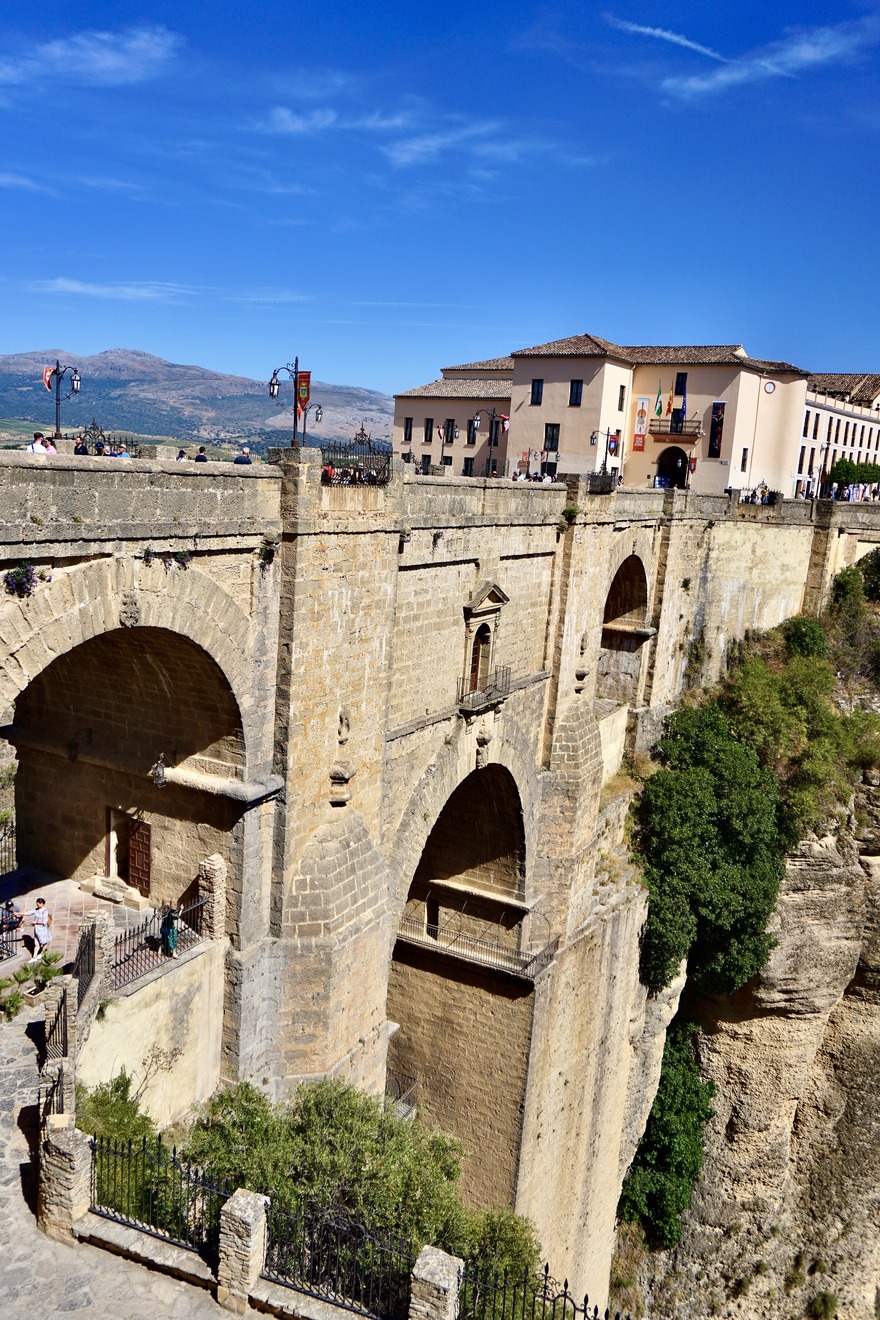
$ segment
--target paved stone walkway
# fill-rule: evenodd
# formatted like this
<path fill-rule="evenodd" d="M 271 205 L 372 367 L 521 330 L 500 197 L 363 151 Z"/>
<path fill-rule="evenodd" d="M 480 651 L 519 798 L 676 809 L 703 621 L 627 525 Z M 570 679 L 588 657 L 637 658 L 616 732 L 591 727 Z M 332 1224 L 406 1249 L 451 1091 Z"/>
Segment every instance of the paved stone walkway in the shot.
<path fill-rule="evenodd" d="M 34 1158 L 37 1139 L 37 1097 L 38 1077 L 36 1044 L 43 1019 L 42 1009 L 33 1007 L 23 1012 L 11 1023 L 0 1022 L 0 1317 L 4 1320 L 73 1320 L 83 1316 L 93 1320 L 220 1320 L 225 1314 L 208 1293 L 86 1244 L 68 1245 L 47 1239 L 38 1229 L 35 1218 L 36 1182 Z"/>

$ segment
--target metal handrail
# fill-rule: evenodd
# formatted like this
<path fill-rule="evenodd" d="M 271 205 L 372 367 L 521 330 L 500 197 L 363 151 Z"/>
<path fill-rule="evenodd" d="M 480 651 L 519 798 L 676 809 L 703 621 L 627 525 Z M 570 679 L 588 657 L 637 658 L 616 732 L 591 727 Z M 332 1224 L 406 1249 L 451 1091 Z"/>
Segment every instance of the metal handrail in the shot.
<path fill-rule="evenodd" d="M 696 437 L 703 433 L 702 422 L 698 419 L 676 421 L 671 418 L 654 418 L 649 420 L 649 434 L 676 434 L 687 435 Z"/>
<path fill-rule="evenodd" d="M 473 689 L 470 688 L 469 680 L 461 678 L 458 681 L 457 703 L 460 708 L 470 711 L 476 711 L 494 703 L 505 699 L 510 694 L 511 671 L 509 666 L 500 666 L 494 668 L 483 682 Z"/>
<path fill-rule="evenodd" d="M 111 974 L 113 988 L 118 989 L 165 964 L 169 957 L 167 949 L 163 949 L 162 928 L 165 912 L 157 911 L 139 926 L 116 936 Z M 205 940 L 204 920 L 207 899 L 203 897 L 180 907 L 176 924 L 176 952 L 185 952 Z"/>
<path fill-rule="evenodd" d="M 551 962 L 559 943 L 558 937 L 538 952 L 519 950 L 494 941 L 485 940 L 447 926 L 428 924 L 418 917 L 404 916 L 398 929 L 398 939 L 442 952 L 456 954 L 481 965 L 522 975 L 533 977 Z"/>

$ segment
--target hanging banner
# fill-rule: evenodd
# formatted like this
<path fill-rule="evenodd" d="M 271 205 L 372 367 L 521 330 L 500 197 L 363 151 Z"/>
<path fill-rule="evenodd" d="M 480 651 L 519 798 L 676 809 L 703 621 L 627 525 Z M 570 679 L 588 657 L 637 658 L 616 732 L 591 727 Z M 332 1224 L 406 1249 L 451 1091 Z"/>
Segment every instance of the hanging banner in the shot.
<path fill-rule="evenodd" d="M 720 459 L 725 409 L 725 402 L 716 400 L 712 405 L 708 453 L 708 457 Z"/>
<path fill-rule="evenodd" d="M 646 434 L 648 430 L 648 414 L 650 406 L 650 398 L 641 396 L 637 400 L 635 424 L 633 439 L 633 451 L 644 451 Z"/>
<path fill-rule="evenodd" d="M 689 470 L 691 474 L 695 473 L 697 466 L 697 457 L 692 455 L 689 459 Z"/>
<path fill-rule="evenodd" d="M 305 409 L 309 403 L 310 397 L 310 371 L 299 370 L 297 382 L 297 402 L 300 409 Z"/>
<path fill-rule="evenodd" d="M 52 379 L 54 375 L 54 367 L 45 367 L 42 376 L 43 384 L 48 391 L 52 391 Z"/>

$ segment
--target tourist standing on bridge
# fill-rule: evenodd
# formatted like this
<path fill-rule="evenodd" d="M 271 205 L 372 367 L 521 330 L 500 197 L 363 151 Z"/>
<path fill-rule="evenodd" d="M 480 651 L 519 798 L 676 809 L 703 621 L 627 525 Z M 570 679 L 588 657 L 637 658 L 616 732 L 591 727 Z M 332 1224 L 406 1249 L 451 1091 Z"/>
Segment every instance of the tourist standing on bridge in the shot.
<path fill-rule="evenodd" d="M 51 926 L 52 918 L 46 907 L 45 899 L 41 897 L 36 900 L 36 905 L 34 909 L 27 911 L 22 915 L 33 918 L 34 952 L 34 957 L 38 958 L 47 950 L 52 937 Z"/>
<path fill-rule="evenodd" d="M 32 443 L 26 447 L 26 452 L 34 454 L 45 454 L 47 451 L 44 441 L 43 432 L 34 433 Z"/>
<path fill-rule="evenodd" d="M 250 451 L 248 447 L 244 447 L 239 455 L 233 460 L 234 464 L 243 465 L 250 465 L 252 462 L 250 455 Z"/>

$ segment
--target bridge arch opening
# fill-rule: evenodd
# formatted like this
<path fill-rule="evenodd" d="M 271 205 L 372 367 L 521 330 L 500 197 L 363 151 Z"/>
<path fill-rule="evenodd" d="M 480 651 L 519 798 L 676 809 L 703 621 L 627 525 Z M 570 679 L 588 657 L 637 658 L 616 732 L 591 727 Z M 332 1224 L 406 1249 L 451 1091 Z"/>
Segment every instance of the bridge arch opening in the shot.
<path fill-rule="evenodd" d="M 513 1204 L 531 1033 L 536 965 L 525 921 L 529 909 L 524 897 L 526 850 L 521 798 L 514 778 L 506 768 L 493 764 L 469 774 L 451 794 L 431 830 L 412 880 L 393 955 L 388 992 L 388 1017 L 400 1026 L 389 1047 L 389 1075 L 402 1093 L 415 1081 L 415 1105 L 426 1120 L 461 1138 L 466 1152 L 462 1188 L 467 1200 L 476 1205 Z"/>
<path fill-rule="evenodd" d="M 644 644 L 653 633 L 647 622 L 648 584 L 644 567 L 639 556 L 630 555 L 621 564 L 612 581 L 604 607 L 596 693 L 597 699 L 630 704 L 638 698 Z"/>
<path fill-rule="evenodd" d="M 246 757 L 239 705 L 222 670 L 207 652 L 182 635 L 160 628 L 116 629 L 87 640 L 50 663 L 18 696 L 12 725 L 4 731 L 18 755 L 15 795 L 19 861 L 79 882 L 101 875 L 129 883 L 156 904 L 180 899 L 195 879 L 201 859 L 214 852 L 234 862 L 232 832 L 242 811 L 220 787 L 242 776 Z M 188 782 L 157 784 L 149 771 L 161 760 L 166 768 L 188 771 Z"/>

